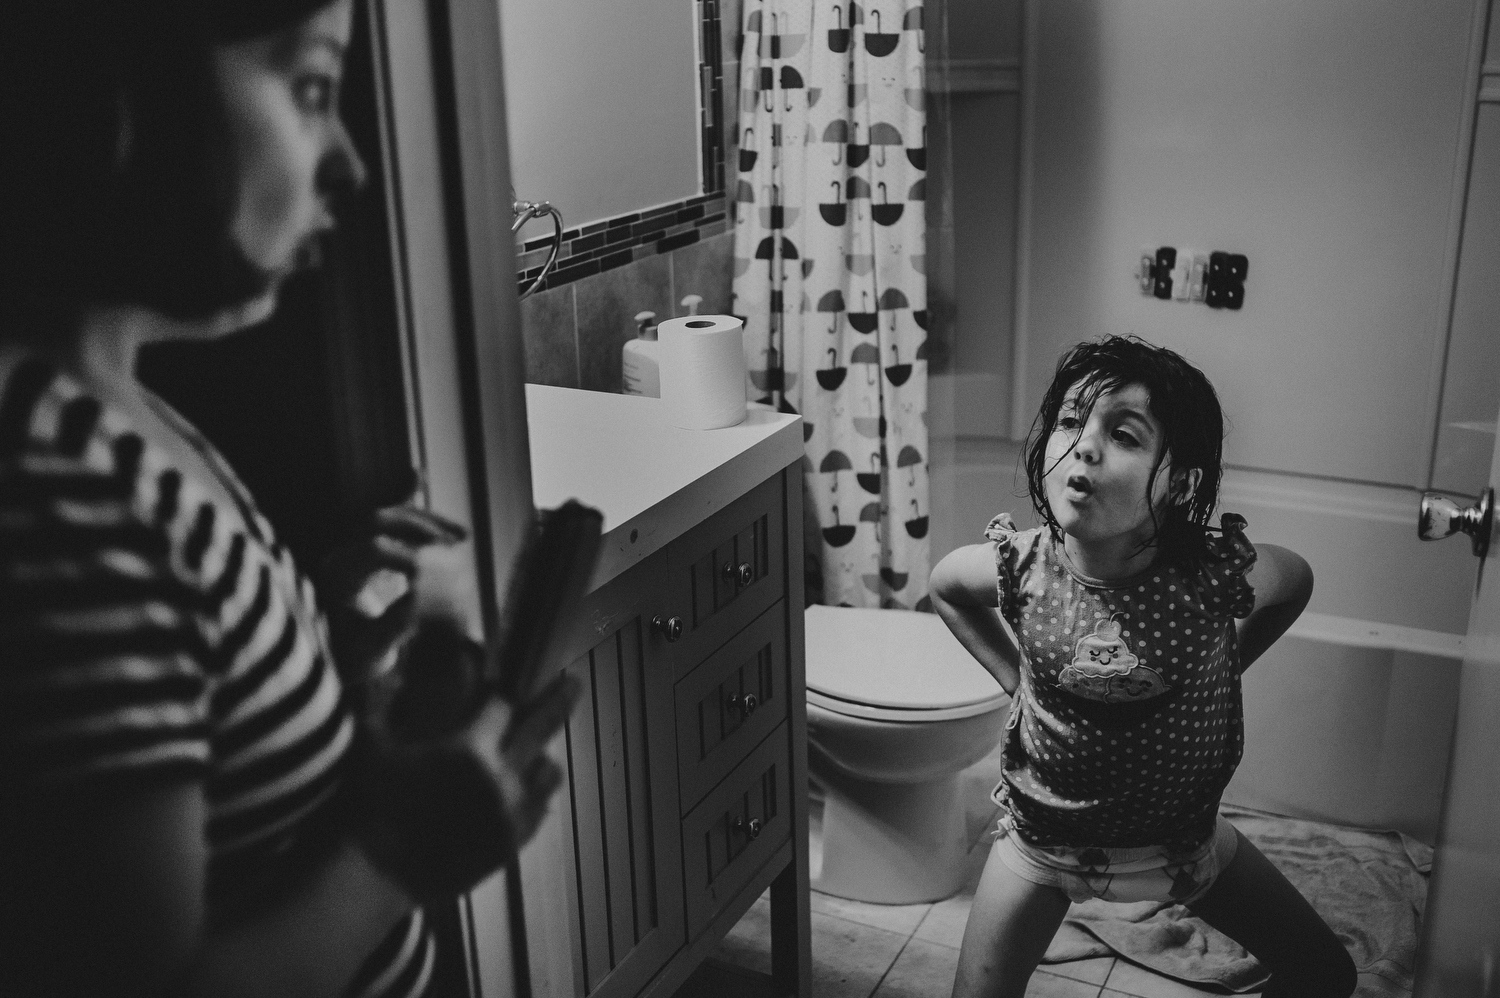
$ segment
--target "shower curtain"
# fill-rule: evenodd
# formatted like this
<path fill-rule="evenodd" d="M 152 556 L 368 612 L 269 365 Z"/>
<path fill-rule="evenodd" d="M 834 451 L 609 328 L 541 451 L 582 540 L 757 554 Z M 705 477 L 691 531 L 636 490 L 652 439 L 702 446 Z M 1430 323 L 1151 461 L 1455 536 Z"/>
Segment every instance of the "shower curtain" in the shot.
<path fill-rule="evenodd" d="M 741 57 L 738 172 L 735 188 L 735 311 L 743 316 L 752 396 L 804 415 L 806 504 L 818 523 L 807 539 L 821 576 L 808 584 L 825 604 L 928 610 L 929 548 L 925 238 L 926 148 L 923 6 L 905 1 L 745 0 Z"/>

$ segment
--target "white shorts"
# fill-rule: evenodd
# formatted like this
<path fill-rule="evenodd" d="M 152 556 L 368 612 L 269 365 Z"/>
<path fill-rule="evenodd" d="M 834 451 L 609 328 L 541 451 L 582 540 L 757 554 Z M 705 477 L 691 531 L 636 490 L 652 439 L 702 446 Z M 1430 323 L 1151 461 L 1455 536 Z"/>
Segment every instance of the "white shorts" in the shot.
<path fill-rule="evenodd" d="M 1121 848 L 1042 848 L 1029 843 L 1016 831 L 1008 814 L 1001 813 L 998 836 L 993 846 L 1011 872 L 1032 883 L 1062 889 L 1072 901 L 1079 902 L 1094 898 L 1115 902 L 1159 901 L 1186 904 L 1203 896 L 1236 855 L 1238 842 L 1235 827 L 1219 815 L 1214 832 L 1200 848 L 1189 854 L 1170 854 L 1160 846 Z"/>

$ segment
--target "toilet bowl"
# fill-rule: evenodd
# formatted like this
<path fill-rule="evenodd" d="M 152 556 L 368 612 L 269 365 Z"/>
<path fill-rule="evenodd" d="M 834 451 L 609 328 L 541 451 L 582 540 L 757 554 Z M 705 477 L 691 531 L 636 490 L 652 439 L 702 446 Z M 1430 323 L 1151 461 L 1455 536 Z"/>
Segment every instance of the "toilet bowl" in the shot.
<path fill-rule="evenodd" d="M 960 890 L 969 871 L 970 838 L 959 774 L 994 750 L 1003 734 L 1009 699 L 992 676 L 961 646 L 937 615 L 897 610 L 812 606 L 805 611 L 809 774 L 822 794 L 821 868 L 814 871 L 812 889 L 844 898 L 884 904 L 907 904 L 940 900 Z"/>

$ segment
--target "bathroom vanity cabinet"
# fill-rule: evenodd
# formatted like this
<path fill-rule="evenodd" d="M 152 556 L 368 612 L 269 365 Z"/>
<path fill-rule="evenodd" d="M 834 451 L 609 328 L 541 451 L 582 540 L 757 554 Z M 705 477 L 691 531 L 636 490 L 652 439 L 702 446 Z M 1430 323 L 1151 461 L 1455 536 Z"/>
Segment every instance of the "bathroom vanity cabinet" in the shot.
<path fill-rule="evenodd" d="M 546 509 L 573 496 L 605 512 L 604 548 L 587 601 L 584 625 L 564 657 L 586 691 L 557 748 L 568 778 L 541 832 L 521 855 L 520 875 L 527 975 L 534 998 L 667 998 L 677 992 L 762 891 L 772 888 L 773 974 L 762 982 L 766 993 L 807 996 L 810 982 L 801 526 L 802 426 L 798 418 L 755 408 L 739 427 L 690 432 L 663 423 L 658 400 L 527 385 L 535 503 Z M 709 987 L 706 968 L 683 994 Z"/>

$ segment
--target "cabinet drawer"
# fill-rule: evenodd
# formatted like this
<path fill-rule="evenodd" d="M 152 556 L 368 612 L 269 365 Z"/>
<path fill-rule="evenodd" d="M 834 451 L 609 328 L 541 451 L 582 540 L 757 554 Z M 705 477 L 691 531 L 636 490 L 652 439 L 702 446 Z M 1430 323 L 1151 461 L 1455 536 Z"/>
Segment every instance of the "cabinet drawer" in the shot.
<path fill-rule="evenodd" d="M 684 888 L 687 904 L 687 927 L 689 940 L 697 936 L 718 911 L 740 890 L 790 835 L 792 806 L 787 727 L 783 722 L 683 819 Z"/>
<path fill-rule="evenodd" d="M 702 796 L 719 783 L 740 759 L 787 716 L 787 662 L 785 600 L 778 601 L 675 686 L 677 746 L 681 808 L 685 814 Z"/>
<path fill-rule="evenodd" d="M 668 546 L 668 577 L 670 614 L 682 619 L 682 636 L 675 644 L 676 673 L 679 678 L 785 594 L 785 520 L 783 486 L 784 473 L 778 473 Z"/>

